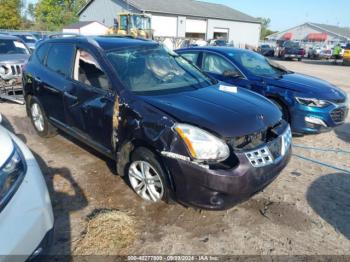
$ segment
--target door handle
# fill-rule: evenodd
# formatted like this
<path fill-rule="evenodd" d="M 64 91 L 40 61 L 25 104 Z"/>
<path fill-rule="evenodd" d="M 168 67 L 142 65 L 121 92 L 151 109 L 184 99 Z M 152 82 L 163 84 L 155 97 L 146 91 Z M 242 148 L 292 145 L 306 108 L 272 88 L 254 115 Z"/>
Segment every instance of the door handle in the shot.
<path fill-rule="evenodd" d="M 38 77 L 34 77 L 35 82 L 38 82 L 36 83 L 41 84 L 42 82 L 42 80 Z"/>
<path fill-rule="evenodd" d="M 70 99 L 76 101 L 78 100 L 78 97 L 70 94 L 71 93 L 65 92 L 64 91 L 64 96 L 65 96 Z"/>

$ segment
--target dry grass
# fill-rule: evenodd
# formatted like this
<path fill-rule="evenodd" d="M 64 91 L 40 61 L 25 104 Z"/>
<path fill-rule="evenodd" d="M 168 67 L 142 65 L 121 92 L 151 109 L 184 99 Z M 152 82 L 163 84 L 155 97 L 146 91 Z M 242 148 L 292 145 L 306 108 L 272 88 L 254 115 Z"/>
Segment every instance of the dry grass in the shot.
<path fill-rule="evenodd" d="M 125 212 L 113 210 L 105 210 L 96 212 L 89 217 L 86 232 L 75 248 L 75 254 L 80 255 L 118 255 L 122 253 L 122 251 L 133 243 L 136 235 L 135 230 L 135 223 L 132 217 Z"/>

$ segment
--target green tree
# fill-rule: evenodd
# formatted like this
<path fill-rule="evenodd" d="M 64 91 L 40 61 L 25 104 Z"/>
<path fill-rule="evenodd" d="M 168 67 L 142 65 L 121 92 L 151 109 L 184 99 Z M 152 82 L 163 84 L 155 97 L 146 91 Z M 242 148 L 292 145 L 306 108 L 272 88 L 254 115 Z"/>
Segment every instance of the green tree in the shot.
<path fill-rule="evenodd" d="M 0 0 L 0 28 L 3 29 L 16 29 L 20 28 L 22 21 L 21 15 L 22 1 L 20 0 Z"/>
<path fill-rule="evenodd" d="M 258 19 L 261 23 L 261 33 L 260 37 L 262 41 L 263 40 L 268 36 L 276 32 L 277 31 L 273 31 L 269 29 L 271 21 L 271 19 L 269 18 L 263 18 L 259 17 Z"/>
<path fill-rule="evenodd" d="M 53 31 L 57 31 L 62 29 L 65 25 L 73 23 L 77 21 L 78 19 L 77 13 L 80 9 L 86 2 L 86 0 L 40 0 L 36 5 L 34 15 L 37 29 Z"/>

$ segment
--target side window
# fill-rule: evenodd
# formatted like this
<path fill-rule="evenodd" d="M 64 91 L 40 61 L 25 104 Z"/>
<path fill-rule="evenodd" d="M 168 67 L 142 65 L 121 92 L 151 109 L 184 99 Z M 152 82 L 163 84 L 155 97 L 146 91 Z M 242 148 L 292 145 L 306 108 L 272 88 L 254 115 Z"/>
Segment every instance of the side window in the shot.
<path fill-rule="evenodd" d="M 182 56 L 193 63 L 194 64 L 196 65 L 197 63 L 198 58 L 199 54 L 199 52 L 196 52 L 192 53 L 184 53 L 180 55 Z"/>
<path fill-rule="evenodd" d="M 71 75 L 72 64 L 74 52 L 74 49 L 73 45 L 69 44 L 53 44 L 49 51 L 48 57 L 47 60 L 47 67 L 64 76 L 66 76 L 70 77 Z"/>
<path fill-rule="evenodd" d="M 50 46 L 49 44 L 42 44 L 36 51 L 36 55 L 38 60 L 39 60 L 40 63 L 44 64 L 45 60 L 46 57 Z"/>
<path fill-rule="evenodd" d="M 222 75 L 227 71 L 237 71 L 235 67 L 223 58 L 215 54 L 208 53 L 204 53 L 203 56 L 203 61 L 202 70 L 208 72 L 220 75 Z"/>
<path fill-rule="evenodd" d="M 78 49 L 76 56 L 74 72 L 74 80 L 78 81 L 86 85 L 90 86 L 104 90 L 109 90 L 109 84 L 108 79 L 106 75 L 101 68 L 99 64 L 93 56 L 88 52 L 82 49 Z"/>

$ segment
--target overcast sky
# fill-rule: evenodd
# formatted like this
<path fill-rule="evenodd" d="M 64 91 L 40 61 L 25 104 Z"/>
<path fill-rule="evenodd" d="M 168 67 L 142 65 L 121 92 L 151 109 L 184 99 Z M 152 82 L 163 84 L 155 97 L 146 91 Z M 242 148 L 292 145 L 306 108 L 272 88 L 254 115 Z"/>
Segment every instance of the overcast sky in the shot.
<path fill-rule="evenodd" d="M 241 11 L 255 17 L 265 17 L 271 19 L 271 29 L 280 31 L 307 22 L 324 23 L 326 24 L 337 25 L 345 27 L 350 27 L 350 0 L 337 0 L 333 1 L 329 0 L 291 0 L 287 1 L 283 0 L 206 0 L 204 1 L 215 3 L 221 3 Z M 37 2 L 37 0 L 27 0 L 27 3 L 33 2 Z"/>

